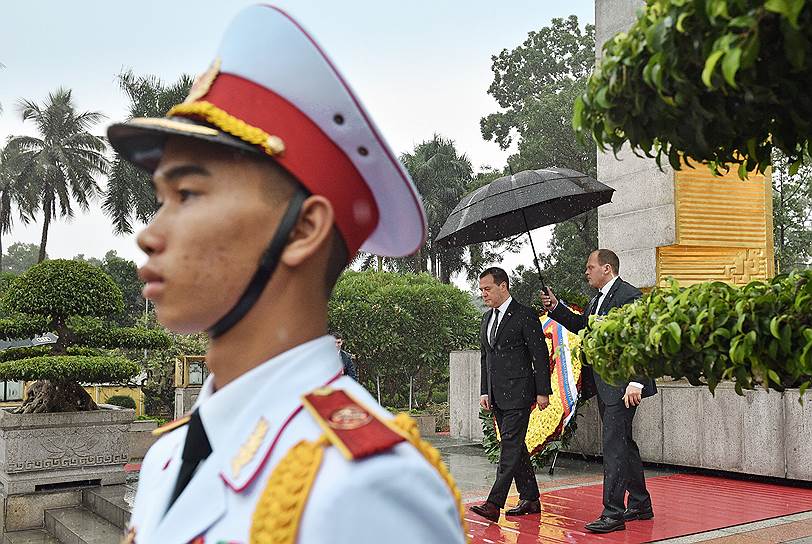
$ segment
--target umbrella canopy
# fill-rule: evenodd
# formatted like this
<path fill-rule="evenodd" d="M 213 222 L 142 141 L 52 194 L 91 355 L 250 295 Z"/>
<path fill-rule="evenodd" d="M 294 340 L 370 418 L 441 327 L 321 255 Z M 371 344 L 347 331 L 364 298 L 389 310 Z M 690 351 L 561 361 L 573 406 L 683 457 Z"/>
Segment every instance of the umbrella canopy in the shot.
<path fill-rule="evenodd" d="M 563 168 L 549 168 L 519 172 L 514 175 L 499 178 L 464 197 L 452 212 L 440 231 L 436 242 L 449 246 L 458 246 L 497 240 L 568 219 L 611 201 L 613 189 L 580 172 Z"/>

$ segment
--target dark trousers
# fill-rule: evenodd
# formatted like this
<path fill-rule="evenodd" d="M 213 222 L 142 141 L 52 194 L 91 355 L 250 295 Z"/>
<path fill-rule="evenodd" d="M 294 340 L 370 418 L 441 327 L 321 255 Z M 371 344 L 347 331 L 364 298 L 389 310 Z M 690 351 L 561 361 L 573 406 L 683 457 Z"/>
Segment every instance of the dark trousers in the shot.
<path fill-rule="evenodd" d="M 623 402 L 608 407 L 598 398 L 603 430 L 603 466 L 604 470 L 603 493 L 604 516 L 615 519 L 621 519 L 626 506 L 625 495 L 629 493 L 628 508 L 651 509 L 651 498 L 646 488 L 643 467 L 638 448 L 632 436 L 632 423 L 637 407 L 626 408 Z"/>
<path fill-rule="evenodd" d="M 525 500 L 537 500 L 539 496 L 539 490 L 525 442 L 530 415 L 530 408 L 503 410 L 494 405 L 493 410 L 501 437 L 501 449 L 497 477 L 487 500 L 501 508 L 505 505 L 512 481 L 515 480 L 520 499 Z"/>

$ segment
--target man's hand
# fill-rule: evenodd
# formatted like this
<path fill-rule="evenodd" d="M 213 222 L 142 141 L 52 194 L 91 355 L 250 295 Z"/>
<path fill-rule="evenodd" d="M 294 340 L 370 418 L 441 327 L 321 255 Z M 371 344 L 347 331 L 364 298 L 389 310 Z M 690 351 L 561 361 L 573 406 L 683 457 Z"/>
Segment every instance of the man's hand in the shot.
<path fill-rule="evenodd" d="M 624 404 L 628 409 L 632 406 L 637 406 L 640 404 L 642 396 L 641 397 L 642 389 L 631 384 L 629 384 L 623 397 Z"/>
<path fill-rule="evenodd" d="M 547 286 L 546 290 L 546 294 L 543 290 L 540 297 L 542 304 L 547 311 L 552 311 L 556 307 L 558 303 L 557 299 L 551 290 Z"/>
<path fill-rule="evenodd" d="M 541 411 L 546 408 L 549 404 L 549 396 L 545 395 L 537 395 L 536 398 L 535 407 L 537 407 L 539 411 Z M 532 411 L 532 406 L 531 409 Z"/>
<path fill-rule="evenodd" d="M 484 410 L 489 411 L 491 410 L 491 406 L 489 401 L 489 397 L 486 393 L 486 395 L 481 395 L 480 400 L 480 405 Z"/>

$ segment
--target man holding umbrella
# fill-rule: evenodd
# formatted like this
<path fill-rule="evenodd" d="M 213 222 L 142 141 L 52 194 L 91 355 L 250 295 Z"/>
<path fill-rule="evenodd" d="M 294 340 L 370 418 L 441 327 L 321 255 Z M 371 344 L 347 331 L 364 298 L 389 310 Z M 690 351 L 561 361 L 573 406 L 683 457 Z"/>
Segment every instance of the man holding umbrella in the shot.
<path fill-rule="evenodd" d="M 598 519 L 586 525 L 587 530 L 598 533 L 605 533 L 625 529 L 625 521 L 654 518 L 651 498 L 646 488 L 642 463 L 638 448 L 632 436 L 632 424 L 636 409 L 642 398 L 656 394 L 657 390 L 654 381 L 642 377 L 621 386 L 614 386 L 605 382 L 589 368 L 584 368 L 584 391 L 589 390 L 592 379 L 597 393 L 602 422 L 604 478 L 603 485 L 603 500 L 604 510 Z M 550 317 L 574 333 L 589 326 L 589 315 L 606 315 L 611 309 L 633 302 L 642 296 L 640 290 L 618 277 L 620 263 L 616 254 L 608 249 L 598 249 L 589 256 L 585 270 L 585 276 L 590 286 L 601 291 L 590 301 L 584 314 L 576 314 L 559 302 L 549 288 L 541 296 L 541 300 Z M 625 498 L 627 491 L 629 495 L 628 509 Z"/>

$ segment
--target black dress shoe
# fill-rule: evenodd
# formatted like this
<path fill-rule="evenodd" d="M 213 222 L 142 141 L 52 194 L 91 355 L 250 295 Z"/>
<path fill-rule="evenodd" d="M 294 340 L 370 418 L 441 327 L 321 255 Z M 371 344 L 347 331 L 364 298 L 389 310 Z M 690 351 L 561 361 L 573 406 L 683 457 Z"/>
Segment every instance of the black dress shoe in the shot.
<path fill-rule="evenodd" d="M 515 516 L 531 514 L 536 514 L 541 513 L 540 500 L 520 500 L 516 507 L 510 509 L 505 512 L 505 516 Z"/>
<path fill-rule="evenodd" d="M 620 530 L 625 530 L 625 523 L 623 519 L 615 519 L 604 516 L 602 516 L 598 519 L 590 523 L 585 525 L 585 528 L 594 533 L 607 533 Z"/>
<path fill-rule="evenodd" d="M 486 502 L 481 505 L 474 505 L 470 507 L 470 510 L 482 517 L 490 521 L 495 523 L 499 521 L 500 515 L 500 508 L 494 504 L 489 502 Z"/>
<path fill-rule="evenodd" d="M 644 520 L 648 520 L 653 518 L 654 516 L 652 508 L 644 509 L 631 508 L 627 508 L 624 513 L 623 516 L 624 521 Z"/>

